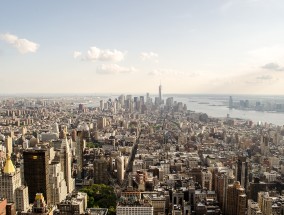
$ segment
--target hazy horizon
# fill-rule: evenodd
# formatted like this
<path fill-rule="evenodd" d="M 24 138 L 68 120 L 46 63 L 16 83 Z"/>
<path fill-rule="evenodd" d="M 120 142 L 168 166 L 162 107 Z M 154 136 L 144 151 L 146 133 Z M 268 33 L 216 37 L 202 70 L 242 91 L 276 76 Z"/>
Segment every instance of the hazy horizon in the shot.
<path fill-rule="evenodd" d="M 106 93 L 110 94 L 127 93 L 137 94 L 143 92 L 158 93 L 158 84 L 162 83 L 164 94 L 222 94 L 283 95 L 284 77 L 284 30 L 281 22 L 284 18 L 284 0 L 183 0 L 176 2 L 171 0 L 143 1 L 133 1 L 129 0 L 111 1 L 88 0 L 84 1 L 67 0 L 57 1 L 38 1 L 34 0 L 20 1 L 1 1 L 0 16 L 0 61 L 1 81 L 0 94 L 93 94 Z"/>
<path fill-rule="evenodd" d="M 65 96 L 69 97 L 72 96 L 95 96 L 93 97 L 106 96 L 104 97 L 111 96 L 129 95 L 136 96 L 146 96 L 147 93 L 151 94 L 150 95 L 150 97 L 159 96 L 159 94 L 158 93 L 154 93 L 146 92 L 142 93 L 136 92 L 138 93 L 125 92 L 95 93 L 90 92 L 86 93 L 75 93 L 69 92 L 71 93 L 5 93 L 0 93 L 0 97 L 9 97 L 7 96 L 15 97 L 19 97 L 32 96 L 36 97 L 49 96 L 56 96 L 54 97 Z M 235 97 L 275 97 L 280 98 L 284 97 L 284 94 L 225 94 L 219 93 L 221 94 L 211 93 L 163 93 L 162 96 L 164 98 L 173 96 L 191 96 L 195 97 L 197 96 L 204 97 L 209 96 L 209 97 L 213 96 L 220 97 L 227 97 L 229 98 L 230 96 Z"/>

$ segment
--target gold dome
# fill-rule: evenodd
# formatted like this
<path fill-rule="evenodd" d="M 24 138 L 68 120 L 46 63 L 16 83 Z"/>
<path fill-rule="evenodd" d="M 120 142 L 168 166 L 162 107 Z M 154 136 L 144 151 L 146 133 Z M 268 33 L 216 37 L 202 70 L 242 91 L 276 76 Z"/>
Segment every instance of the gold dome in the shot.
<path fill-rule="evenodd" d="M 10 174 L 15 173 L 15 168 L 11 160 L 10 155 L 7 155 L 7 159 L 4 167 L 4 173 L 6 174 Z"/>

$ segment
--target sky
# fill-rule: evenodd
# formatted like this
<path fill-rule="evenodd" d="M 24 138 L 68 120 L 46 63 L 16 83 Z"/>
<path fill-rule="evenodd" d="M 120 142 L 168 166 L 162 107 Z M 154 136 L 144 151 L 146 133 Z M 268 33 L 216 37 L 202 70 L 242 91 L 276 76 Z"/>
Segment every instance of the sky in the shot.
<path fill-rule="evenodd" d="M 45 93 L 149 93 L 158 94 L 158 84 L 162 84 L 163 93 L 202 94 L 284 94 L 284 0 L 139 0 L 51 0 L 47 1 L 29 0 L 22 1 L 8 0 L 0 0 L 0 94 Z"/>

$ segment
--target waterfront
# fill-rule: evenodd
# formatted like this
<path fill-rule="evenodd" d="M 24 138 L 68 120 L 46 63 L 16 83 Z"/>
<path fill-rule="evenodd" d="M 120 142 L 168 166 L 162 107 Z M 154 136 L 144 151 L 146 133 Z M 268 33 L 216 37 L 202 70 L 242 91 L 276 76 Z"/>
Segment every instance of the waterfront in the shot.
<path fill-rule="evenodd" d="M 284 113 L 266 112 L 257 111 L 249 110 L 245 110 L 229 109 L 227 104 L 228 102 L 229 96 L 217 95 L 212 96 L 200 95 L 175 95 L 174 98 L 177 101 L 183 102 L 187 105 L 188 109 L 192 111 L 205 113 L 212 117 L 227 117 L 228 113 L 230 117 L 235 118 L 247 119 L 251 120 L 256 123 L 259 122 L 265 123 L 265 122 L 274 124 L 275 125 L 280 125 L 280 126 L 284 125 Z M 257 99 L 258 97 L 251 96 L 252 99 Z M 283 99 L 280 96 L 279 99 Z"/>
<path fill-rule="evenodd" d="M 284 112 L 273 112 L 261 111 L 247 110 L 229 109 L 228 106 L 229 95 L 187 95 L 177 94 L 173 95 L 171 94 L 163 96 L 164 101 L 169 97 L 173 97 L 176 102 L 182 102 L 187 105 L 188 110 L 192 111 L 197 112 L 205 113 L 212 117 L 221 117 L 219 118 L 227 117 L 227 113 L 231 118 L 237 118 L 251 120 L 255 123 L 261 122 L 263 123 L 267 122 L 275 125 L 284 126 Z M 245 96 L 234 96 L 234 100 L 248 99 L 251 101 L 275 101 L 284 102 L 284 96 L 253 96 L 247 95 Z M 101 99 L 104 100 L 108 98 L 115 98 L 114 94 L 109 96 L 104 95 L 100 95 L 94 99 L 87 104 L 87 106 L 92 107 L 99 107 L 99 102 Z M 150 97 L 154 98 L 155 95 Z"/>

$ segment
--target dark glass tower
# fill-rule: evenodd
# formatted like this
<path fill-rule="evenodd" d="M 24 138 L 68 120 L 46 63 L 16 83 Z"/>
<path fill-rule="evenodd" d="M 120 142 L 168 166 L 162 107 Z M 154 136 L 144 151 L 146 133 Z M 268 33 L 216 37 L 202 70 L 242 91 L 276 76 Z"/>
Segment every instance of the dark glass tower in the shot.
<path fill-rule="evenodd" d="M 49 156 L 47 151 L 42 149 L 38 150 L 39 149 L 31 149 L 23 152 L 24 166 L 24 178 L 25 182 L 29 188 L 29 202 L 33 202 L 37 193 L 42 193 L 48 204 L 49 204 L 51 196 L 51 192 L 49 184 Z"/>

